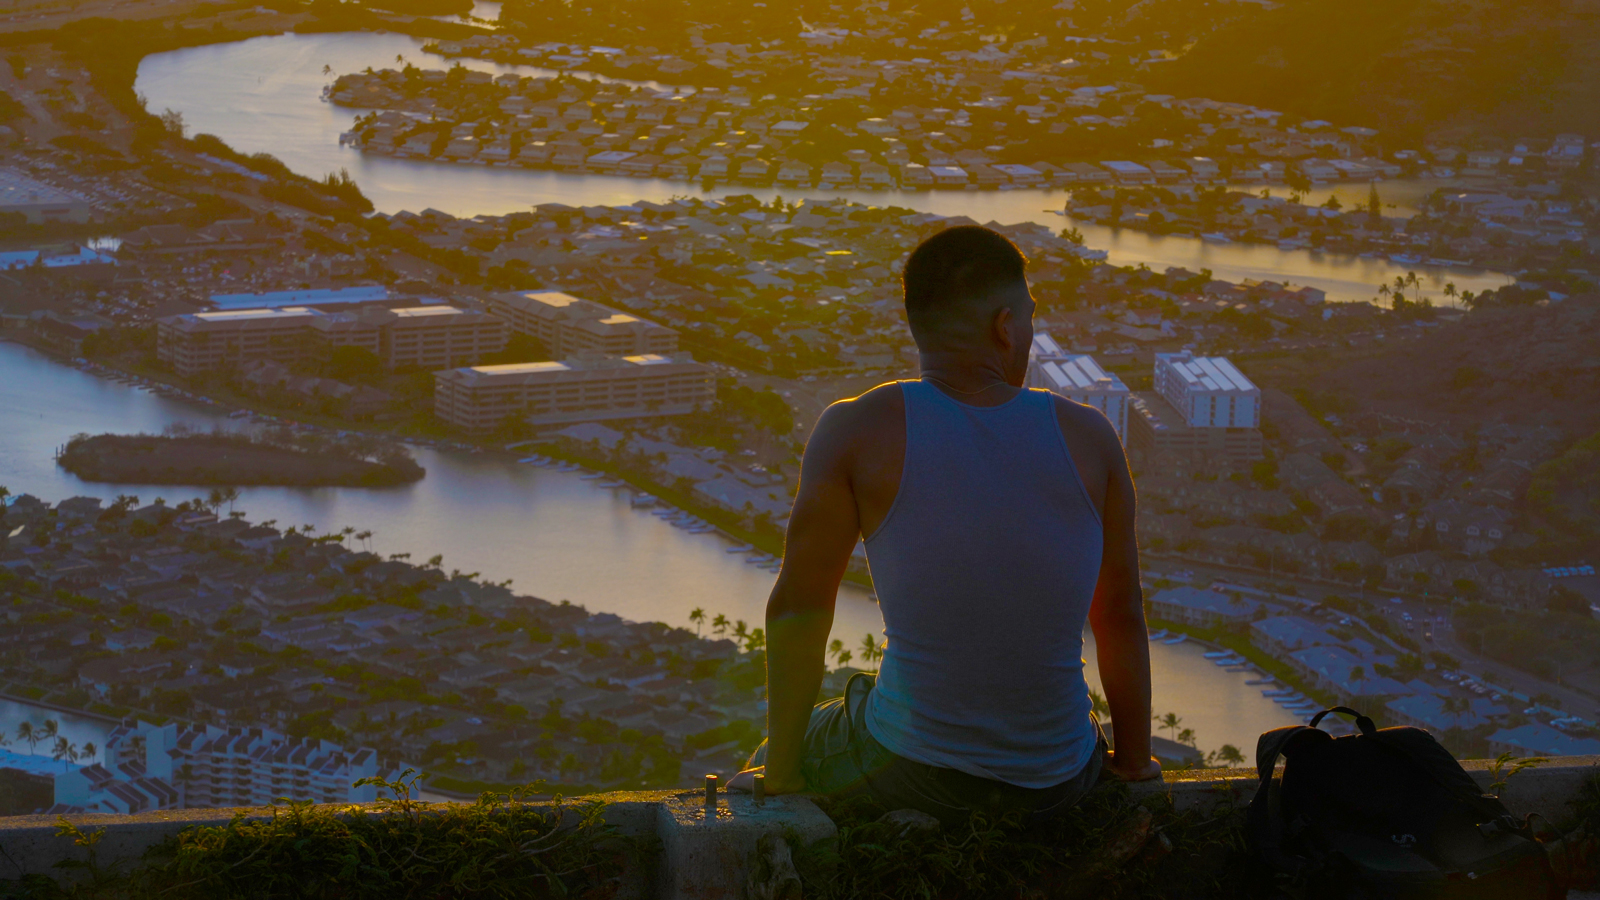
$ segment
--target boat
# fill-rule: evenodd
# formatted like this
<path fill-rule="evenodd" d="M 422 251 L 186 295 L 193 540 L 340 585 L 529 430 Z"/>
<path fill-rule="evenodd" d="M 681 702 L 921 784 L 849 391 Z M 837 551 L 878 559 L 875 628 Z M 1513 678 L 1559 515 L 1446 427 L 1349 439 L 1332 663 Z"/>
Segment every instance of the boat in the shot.
<path fill-rule="evenodd" d="M 1278 689 L 1264 690 L 1261 693 L 1263 697 L 1273 698 L 1290 696 L 1295 693 L 1292 689 L 1283 688 Z"/>
<path fill-rule="evenodd" d="M 1423 260 L 1422 256 L 1407 254 L 1391 254 L 1389 257 L 1390 261 L 1402 265 L 1415 265 L 1420 264 Z"/>
<path fill-rule="evenodd" d="M 732 554 L 733 553 L 742 553 L 750 551 L 752 549 L 751 545 L 745 544 L 741 544 L 726 548 L 725 547 L 725 552 Z"/>
<path fill-rule="evenodd" d="M 1153 641 L 1164 639 L 1168 634 L 1168 632 L 1165 628 L 1149 633 L 1149 639 Z"/>
<path fill-rule="evenodd" d="M 657 498 L 650 494 L 636 494 L 630 499 L 630 505 L 636 508 L 644 508 L 653 506 L 658 502 Z"/>
<path fill-rule="evenodd" d="M 1180 634 L 1178 635 L 1161 641 L 1163 644 L 1172 645 L 1180 644 L 1187 640 L 1187 635 Z"/>
<path fill-rule="evenodd" d="M 1266 678 L 1250 679 L 1245 682 L 1246 685 L 1254 686 L 1271 684 L 1275 683 L 1275 679 L 1268 677 Z"/>
<path fill-rule="evenodd" d="M 1217 650 L 1215 651 L 1209 651 L 1202 654 L 1203 657 L 1209 659 L 1218 659 L 1231 657 L 1235 655 L 1233 650 Z"/>
<path fill-rule="evenodd" d="M 597 482 L 597 487 L 608 488 L 619 488 L 624 486 L 624 482 L 613 479 L 603 479 Z"/>
<path fill-rule="evenodd" d="M 1225 234 L 1218 232 L 1213 232 L 1209 233 L 1202 233 L 1200 236 L 1202 240 L 1210 243 L 1227 244 L 1233 243 L 1231 238 Z"/>
<path fill-rule="evenodd" d="M 535 457 L 526 457 L 518 460 L 518 464 L 533 465 L 538 465 L 542 461 L 541 457 L 533 456 Z"/>
<path fill-rule="evenodd" d="M 1247 662 L 1241 658 L 1233 659 L 1216 659 L 1212 660 L 1213 664 L 1222 667 L 1227 667 L 1238 666 Z"/>
<path fill-rule="evenodd" d="M 604 473 L 600 472 L 587 472 L 579 477 L 584 480 L 596 480 L 605 477 Z"/>

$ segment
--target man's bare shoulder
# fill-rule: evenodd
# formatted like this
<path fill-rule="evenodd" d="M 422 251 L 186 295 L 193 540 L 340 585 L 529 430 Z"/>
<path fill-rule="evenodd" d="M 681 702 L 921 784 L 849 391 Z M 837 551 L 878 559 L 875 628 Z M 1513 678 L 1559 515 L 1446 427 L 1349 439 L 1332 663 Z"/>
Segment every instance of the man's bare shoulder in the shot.
<path fill-rule="evenodd" d="M 1057 418 L 1066 434 L 1076 433 L 1089 439 L 1095 447 L 1104 451 L 1111 451 L 1114 447 L 1117 454 L 1121 454 L 1121 443 L 1112 424 L 1104 413 L 1098 409 L 1072 400 L 1052 392 Z"/>
<path fill-rule="evenodd" d="M 904 425 L 904 399 L 898 382 L 890 382 L 873 388 L 858 396 L 833 402 L 822 414 L 812 438 L 813 442 L 820 441 L 842 449 L 861 441 L 872 441 L 896 429 L 903 433 Z"/>

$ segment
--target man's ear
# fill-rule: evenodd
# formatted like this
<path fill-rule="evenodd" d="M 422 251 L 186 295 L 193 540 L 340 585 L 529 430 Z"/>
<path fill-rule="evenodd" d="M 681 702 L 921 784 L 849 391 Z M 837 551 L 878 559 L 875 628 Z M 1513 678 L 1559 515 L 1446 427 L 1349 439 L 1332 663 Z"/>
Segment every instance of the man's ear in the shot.
<path fill-rule="evenodd" d="M 1011 328 L 1015 314 L 1009 305 L 1002 305 L 993 314 L 991 322 L 991 338 L 1002 351 L 1009 353 L 1013 348 L 1014 343 Z"/>

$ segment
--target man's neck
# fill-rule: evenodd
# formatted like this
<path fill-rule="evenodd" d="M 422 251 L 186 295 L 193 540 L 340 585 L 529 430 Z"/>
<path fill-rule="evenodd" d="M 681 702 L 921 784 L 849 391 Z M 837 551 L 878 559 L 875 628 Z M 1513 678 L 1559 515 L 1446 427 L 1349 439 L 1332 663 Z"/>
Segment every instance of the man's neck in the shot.
<path fill-rule="evenodd" d="M 972 405 L 993 405 L 1004 402 L 1014 397 L 1019 386 L 1012 383 L 1000 361 L 944 351 L 925 351 L 920 354 L 921 377 L 947 394 Z"/>

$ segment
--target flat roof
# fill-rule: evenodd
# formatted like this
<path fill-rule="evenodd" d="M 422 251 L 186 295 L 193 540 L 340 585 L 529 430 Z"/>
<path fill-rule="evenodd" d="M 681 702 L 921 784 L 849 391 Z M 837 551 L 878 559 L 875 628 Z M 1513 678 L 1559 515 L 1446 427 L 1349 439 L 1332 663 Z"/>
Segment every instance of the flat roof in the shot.
<path fill-rule="evenodd" d="M 578 303 L 583 303 L 581 299 L 559 291 L 530 291 L 526 292 L 516 292 L 511 296 L 535 301 L 551 307 L 563 308 Z"/>
<path fill-rule="evenodd" d="M 432 317 L 462 315 L 468 311 L 449 306 L 428 306 L 426 307 L 413 307 L 392 309 L 388 311 L 400 317 Z"/>
<path fill-rule="evenodd" d="M 1257 387 L 1225 357 L 1202 357 L 1182 352 L 1182 354 L 1157 354 L 1158 359 L 1164 361 L 1190 386 L 1215 391 L 1234 392 L 1257 392 Z"/>
<path fill-rule="evenodd" d="M 246 309 L 256 309 L 291 306 L 310 306 L 343 303 L 359 303 L 381 301 L 388 299 L 388 289 L 381 285 L 343 288 L 210 295 L 209 302 L 219 310 Z"/>
<path fill-rule="evenodd" d="M 305 307 L 276 307 L 272 308 L 238 309 L 200 312 L 179 316 L 209 322 L 257 320 L 276 318 L 295 318 L 320 316 L 324 314 Z"/>
<path fill-rule="evenodd" d="M 1110 393 L 1129 393 L 1129 389 L 1117 376 L 1103 369 L 1091 356 L 1079 354 L 1043 363 L 1041 367 L 1049 379 L 1062 389 L 1082 392 L 1091 391 Z"/>

